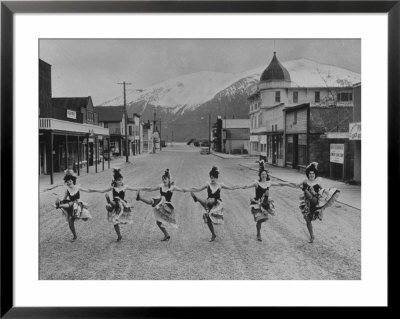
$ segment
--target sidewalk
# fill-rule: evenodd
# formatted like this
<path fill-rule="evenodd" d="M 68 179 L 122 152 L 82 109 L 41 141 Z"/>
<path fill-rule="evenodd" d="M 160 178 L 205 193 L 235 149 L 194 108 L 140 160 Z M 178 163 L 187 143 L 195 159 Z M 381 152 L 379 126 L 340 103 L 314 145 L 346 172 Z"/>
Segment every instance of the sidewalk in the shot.
<path fill-rule="evenodd" d="M 90 175 L 94 175 L 109 171 L 110 171 L 114 168 L 122 168 L 127 165 L 131 165 L 134 164 L 135 160 L 149 155 L 151 153 L 144 153 L 134 156 L 129 156 L 129 163 L 126 163 L 126 159 L 125 156 L 121 156 L 112 158 L 110 162 L 110 168 L 108 168 L 108 161 L 104 161 L 104 171 L 103 170 L 102 162 L 97 165 L 97 174 L 95 171 L 95 165 L 89 167 L 89 173 L 87 173 L 87 168 L 85 167 L 80 169 L 80 175 L 77 177 L 81 178 Z M 39 192 L 41 193 L 50 189 L 58 185 L 63 184 L 63 180 L 64 174 L 63 172 L 57 172 L 53 174 L 53 180 L 54 182 L 52 186 L 50 183 L 50 175 L 39 175 Z"/>
<path fill-rule="evenodd" d="M 323 187 L 326 188 L 336 187 L 340 190 L 340 194 L 338 202 L 352 207 L 361 210 L 361 186 L 357 185 L 350 185 L 342 182 L 321 177 Z M 270 176 L 280 180 L 296 183 L 301 183 L 306 177 L 304 173 L 301 173 L 294 169 L 288 168 L 284 168 L 266 164 L 266 166 L 270 172 Z M 244 164 L 238 164 L 241 166 L 258 172 L 258 167 L 259 167 L 257 163 L 246 163 Z"/>
<path fill-rule="evenodd" d="M 224 159 L 245 159 L 252 158 L 257 159 L 260 157 L 258 156 L 252 156 L 248 154 L 237 154 L 237 155 L 221 153 L 217 152 L 211 152 L 211 154 Z"/>

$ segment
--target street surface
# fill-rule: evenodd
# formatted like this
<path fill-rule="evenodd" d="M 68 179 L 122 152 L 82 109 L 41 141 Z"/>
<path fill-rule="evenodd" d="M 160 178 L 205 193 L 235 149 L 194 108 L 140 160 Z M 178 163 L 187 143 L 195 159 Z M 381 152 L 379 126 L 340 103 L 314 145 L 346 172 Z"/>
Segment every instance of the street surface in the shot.
<path fill-rule="evenodd" d="M 134 225 L 121 225 L 122 241 L 116 242 L 117 237 L 112 224 L 107 222 L 104 193 L 81 193 L 81 199 L 89 203 L 93 220 L 75 222 L 78 238 L 77 242 L 71 242 L 72 235 L 64 218 L 52 205 L 57 197 L 61 197 L 65 191 L 63 186 L 54 189 L 40 192 L 39 279 L 70 280 L 76 279 L 131 280 L 149 279 L 154 280 L 261 280 L 265 279 L 280 280 L 290 279 L 339 280 L 361 280 L 361 212 L 356 208 L 339 203 L 325 211 L 324 220 L 313 222 L 315 239 L 313 244 L 308 243 L 309 237 L 304 220 L 298 207 L 301 190 L 288 187 L 271 187 L 270 196 L 275 202 L 276 216 L 271 217 L 262 227 L 262 242 L 256 241 L 256 227 L 249 208 L 249 199 L 254 196 L 254 189 L 222 191 L 222 197 L 225 207 L 225 226 L 215 226 L 217 237 L 215 242 L 209 242 L 211 234 L 202 219 L 203 210 L 198 203 L 194 203 L 189 193 L 175 192 L 172 199 L 176 211 L 179 229 L 168 229 L 172 239 L 168 242 L 161 242 L 163 235 L 155 223 L 151 206 L 135 201 L 136 192 L 127 192 L 126 199 L 134 204 Z M 126 184 L 133 186 L 154 186 L 160 184 L 165 169 L 169 168 L 176 185 L 180 187 L 198 187 L 209 180 L 209 171 L 214 164 L 220 171 L 219 181 L 229 185 L 247 185 L 257 178 L 257 172 L 238 164 L 255 160 L 247 159 L 225 159 L 212 155 L 199 155 L 200 149 L 174 143 L 174 147 L 166 147 L 160 153 L 130 158 L 131 163 L 119 163 Z M 78 178 L 77 184 L 87 188 L 105 188 L 109 186 L 112 178 L 112 169 Z M 159 192 L 142 192 L 142 197 L 149 198 L 158 196 Z M 206 190 L 196 194 L 206 198 Z"/>

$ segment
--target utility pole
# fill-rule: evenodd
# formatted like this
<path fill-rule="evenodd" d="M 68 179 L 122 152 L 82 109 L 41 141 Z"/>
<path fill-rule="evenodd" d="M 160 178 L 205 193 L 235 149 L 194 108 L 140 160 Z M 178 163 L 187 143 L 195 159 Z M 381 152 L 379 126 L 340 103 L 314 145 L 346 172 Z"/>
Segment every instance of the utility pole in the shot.
<path fill-rule="evenodd" d="M 174 138 L 174 132 L 172 129 L 172 135 L 171 146 L 173 146 Z"/>
<path fill-rule="evenodd" d="M 160 130 L 159 134 L 160 138 L 160 152 L 162 149 L 162 140 L 161 135 L 162 123 L 161 119 L 159 120 L 160 124 Z"/>
<path fill-rule="evenodd" d="M 209 152 L 210 154 L 211 142 L 211 113 L 209 113 Z"/>
<path fill-rule="evenodd" d="M 154 138 L 154 133 L 156 130 L 156 111 L 154 108 L 154 112 L 153 127 L 153 136 Z M 153 137 L 153 153 L 156 153 L 156 147 L 155 142 Z"/>
<path fill-rule="evenodd" d="M 127 125 L 128 117 L 126 105 L 126 85 L 131 85 L 131 83 L 127 83 L 124 81 L 123 83 L 119 83 L 117 84 L 123 85 L 124 99 L 124 105 L 125 123 L 125 146 L 126 162 L 129 162 L 129 157 L 128 153 L 129 149 L 128 138 L 128 130 Z"/>

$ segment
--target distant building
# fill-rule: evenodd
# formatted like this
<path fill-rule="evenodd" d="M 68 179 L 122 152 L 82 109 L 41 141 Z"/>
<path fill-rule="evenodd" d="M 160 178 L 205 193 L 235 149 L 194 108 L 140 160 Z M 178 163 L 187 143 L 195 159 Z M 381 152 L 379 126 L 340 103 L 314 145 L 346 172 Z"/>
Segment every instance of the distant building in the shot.
<path fill-rule="evenodd" d="M 105 128 L 109 128 L 110 140 L 110 148 L 113 155 L 121 156 L 125 156 L 125 112 L 123 106 L 96 106 L 95 109 L 98 114 L 98 120 L 99 124 Z M 129 141 L 128 144 L 129 147 Z"/>
<path fill-rule="evenodd" d="M 353 82 L 359 82 L 359 75 L 336 67 L 320 65 L 310 60 L 300 59 L 284 65 L 280 63 L 274 51 L 273 59 L 262 74 L 258 83 L 252 87 L 248 99 L 250 103 L 249 113 L 250 125 L 250 154 L 259 156 L 271 164 L 284 167 L 302 168 L 311 161 L 319 161 L 321 170 L 326 174 L 330 174 L 334 165 L 330 165 L 330 144 L 342 144 L 348 133 L 348 129 L 343 128 L 350 123 L 353 106 Z M 345 80 L 340 80 L 336 73 L 346 71 Z M 321 70 L 327 73 L 326 78 L 322 75 Z M 349 147 L 347 155 L 352 155 Z"/>
<path fill-rule="evenodd" d="M 79 174 L 81 168 L 86 167 L 88 171 L 90 165 L 95 165 L 97 170 L 97 165 L 102 159 L 104 164 L 103 150 L 107 146 L 106 142 L 109 136 L 109 130 L 98 125 L 97 120 L 97 115 L 94 111 L 91 97 L 72 97 L 52 98 L 51 85 L 51 65 L 39 59 L 39 174 L 50 174 L 51 182 L 53 184 L 53 173 L 63 171 L 66 169 L 74 169 Z"/>
<path fill-rule="evenodd" d="M 140 122 L 141 117 L 138 113 L 133 113 L 132 117 L 128 117 L 128 136 L 130 143 L 130 154 L 132 155 L 136 155 L 141 153 L 142 149 L 141 145 L 142 141 L 142 127 L 143 123 Z"/>
<path fill-rule="evenodd" d="M 361 183 L 361 83 L 359 83 L 354 86 L 353 91 L 354 103 L 353 116 L 353 120 L 349 126 L 349 141 L 353 144 L 354 148 L 354 164 L 353 181 Z"/>
<path fill-rule="evenodd" d="M 249 149 L 249 139 L 250 135 L 249 124 L 249 119 L 222 119 L 218 117 L 217 122 L 213 126 L 212 132 L 214 145 L 214 150 L 221 152 L 232 154 L 239 154 L 248 153 Z"/>
<path fill-rule="evenodd" d="M 142 151 L 145 153 L 151 153 L 153 150 L 153 122 L 152 124 L 149 120 L 147 123 L 142 123 Z"/>

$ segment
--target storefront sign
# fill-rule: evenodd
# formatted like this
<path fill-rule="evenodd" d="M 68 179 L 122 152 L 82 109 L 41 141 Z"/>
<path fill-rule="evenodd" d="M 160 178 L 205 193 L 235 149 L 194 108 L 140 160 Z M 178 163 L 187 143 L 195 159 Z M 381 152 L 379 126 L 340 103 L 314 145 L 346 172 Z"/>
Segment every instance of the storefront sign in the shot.
<path fill-rule="evenodd" d="M 67 109 L 67 118 L 76 119 L 76 112 L 72 110 Z"/>
<path fill-rule="evenodd" d="M 357 122 L 355 123 L 349 123 L 349 140 L 361 140 L 361 122 Z"/>
<path fill-rule="evenodd" d="M 344 162 L 344 144 L 330 144 L 330 162 L 343 164 Z"/>

